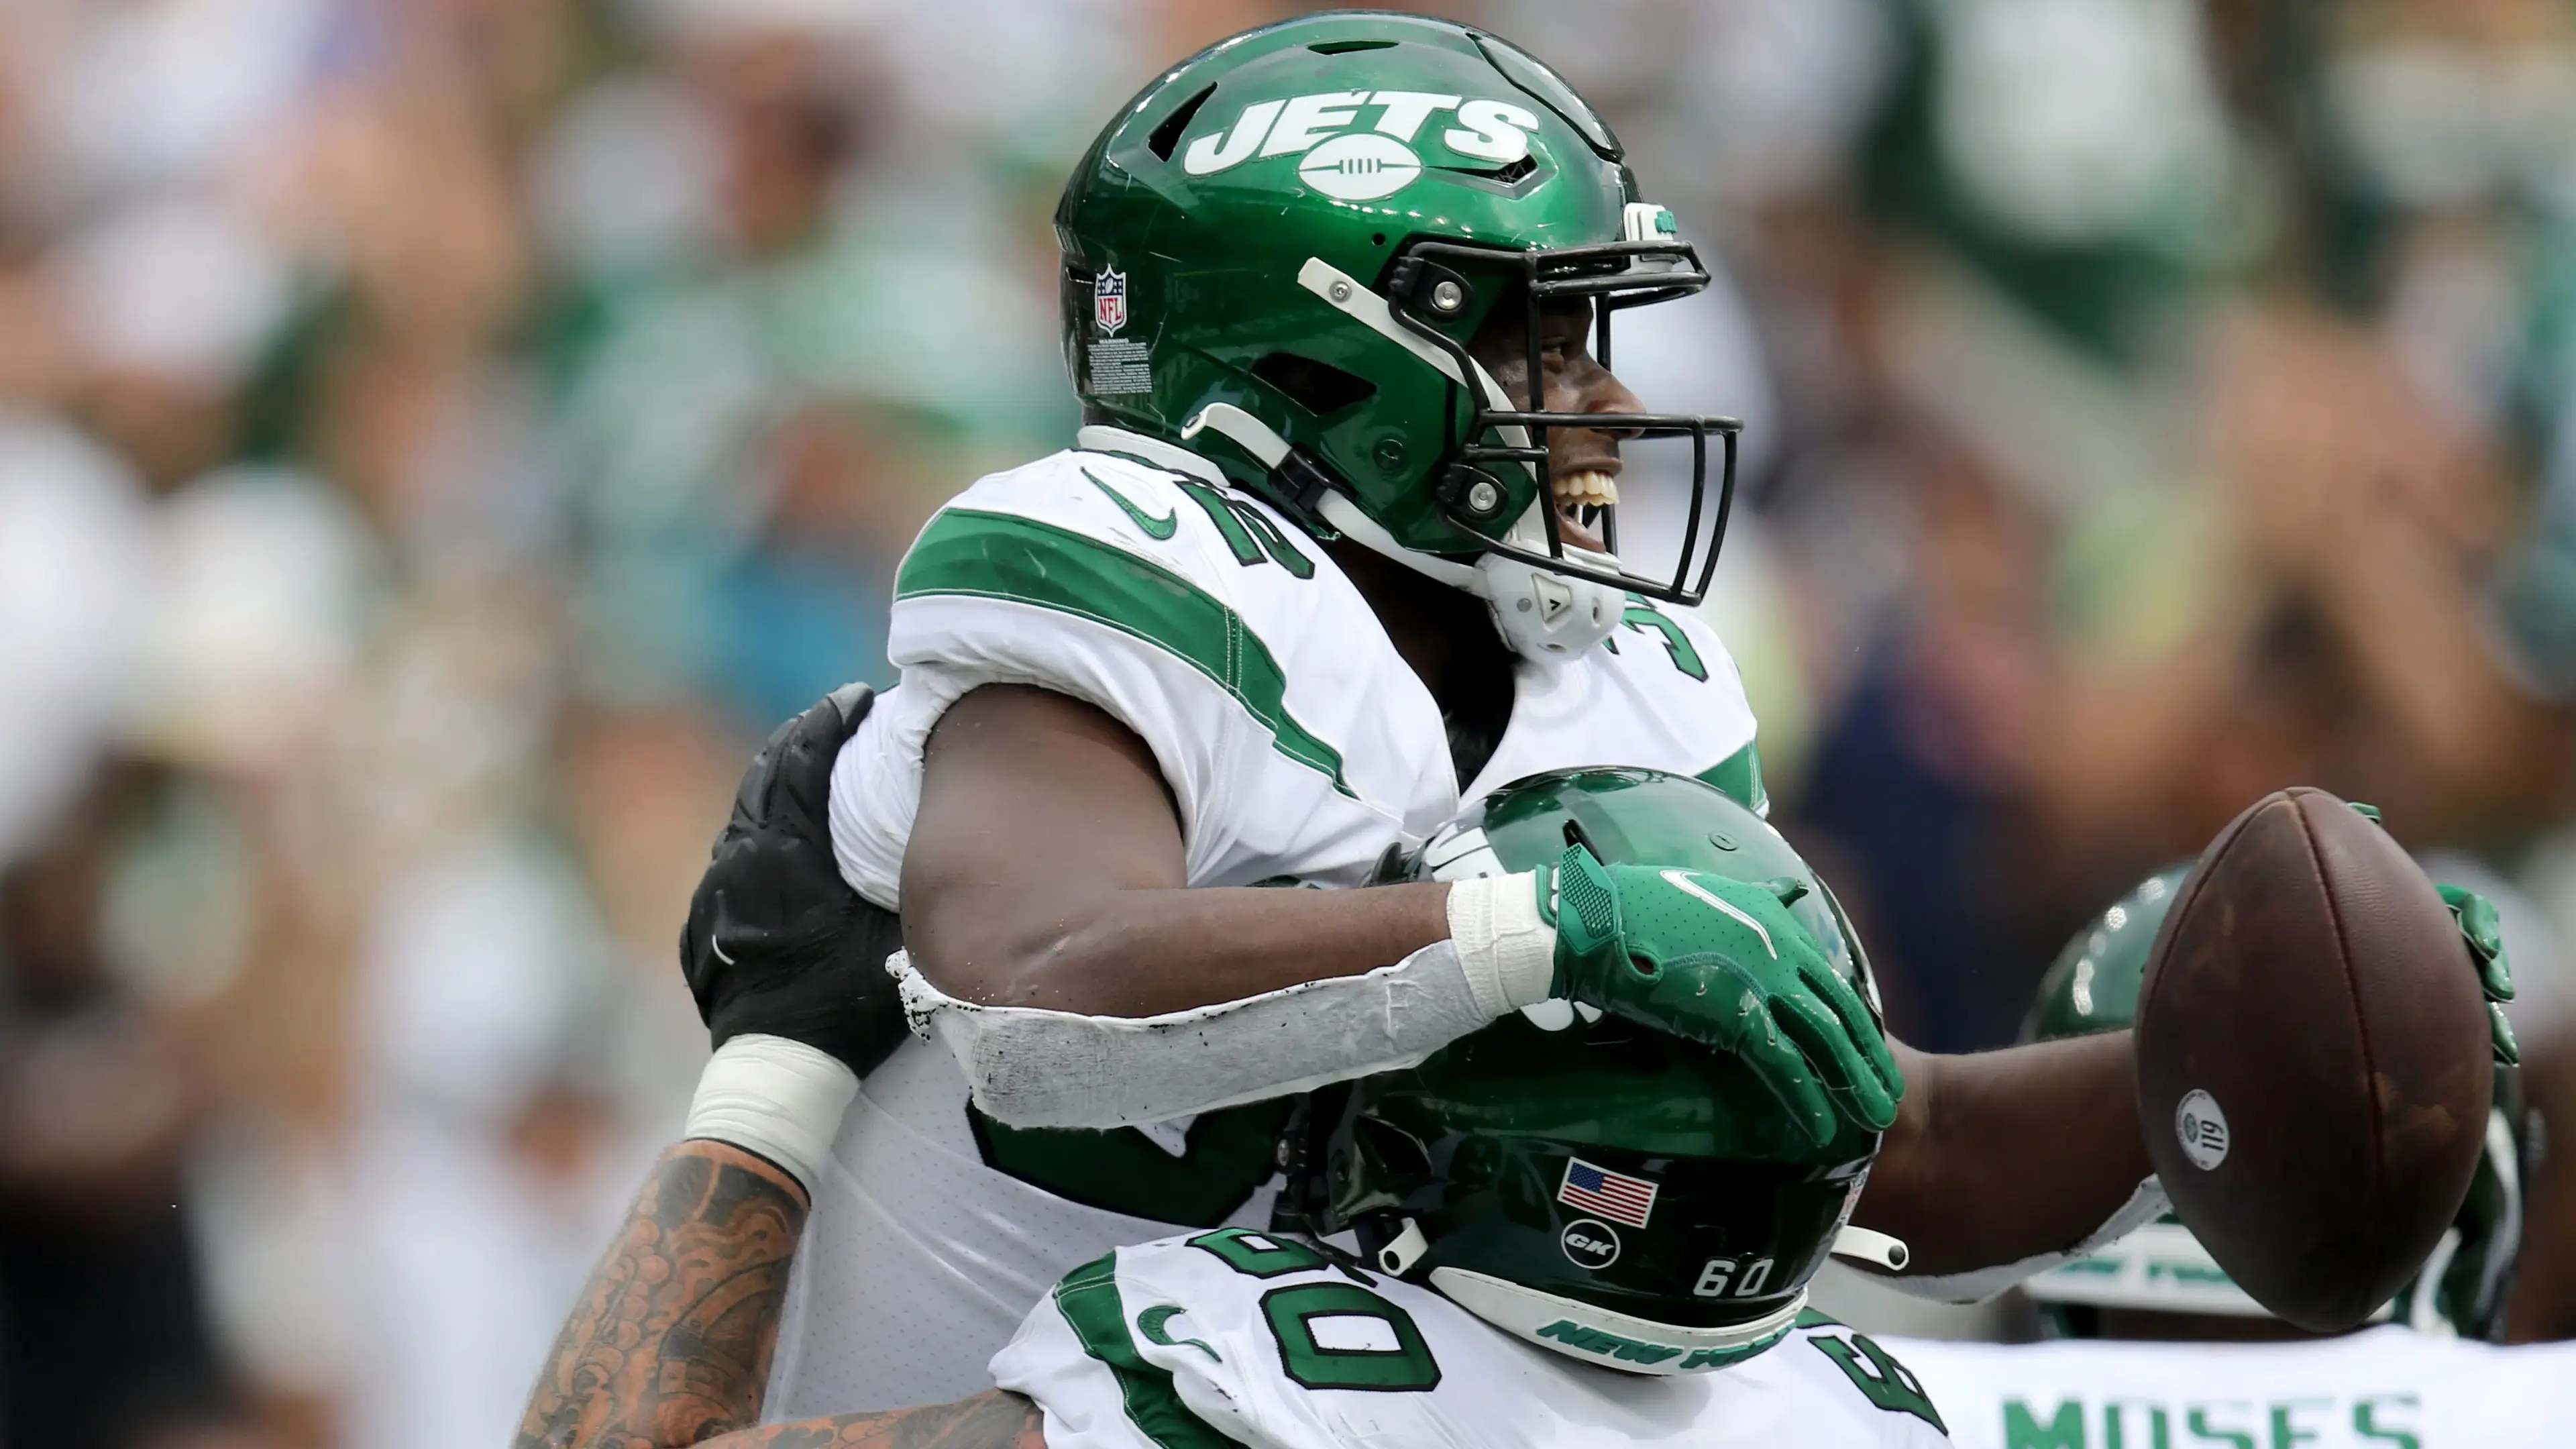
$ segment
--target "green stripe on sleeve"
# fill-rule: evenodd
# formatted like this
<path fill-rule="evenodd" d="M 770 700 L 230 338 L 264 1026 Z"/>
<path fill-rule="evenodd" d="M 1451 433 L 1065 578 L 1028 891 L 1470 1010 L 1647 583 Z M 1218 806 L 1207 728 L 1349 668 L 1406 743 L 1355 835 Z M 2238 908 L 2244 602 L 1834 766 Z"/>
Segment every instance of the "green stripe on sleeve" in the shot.
<path fill-rule="evenodd" d="M 1719 789 L 1749 809 L 1767 818 L 1770 803 L 1762 774 L 1757 745 L 1749 741 L 1743 749 L 1702 773 L 1696 778 Z"/>
<path fill-rule="evenodd" d="M 1119 1385 L 1128 1417 L 1147 1438 L 1163 1449 L 1231 1449 L 1234 1443 L 1191 1413 L 1176 1393 L 1171 1374 L 1143 1360 L 1131 1337 L 1114 1277 L 1115 1250 L 1066 1274 L 1053 1291 L 1054 1302 L 1089 1356 L 1107 1366 Z"/>
<path fill-rule="evenodd" d="M 908 554 L 897 579 L 896 600 L 942 595 L 991 598 L 1042 607 L 1100 623 L 1155 645 L 1216 682 L 1268 729 L 1278 752 L 1327 776 L 1337 791 L 1350 796 L 1339 753 L 1289 716 L 1284 705 L 1285 673 L 1238 614 L 1172 571 L 1098 540 L 1035 520 L 955 507 L 939 514 Z"/>

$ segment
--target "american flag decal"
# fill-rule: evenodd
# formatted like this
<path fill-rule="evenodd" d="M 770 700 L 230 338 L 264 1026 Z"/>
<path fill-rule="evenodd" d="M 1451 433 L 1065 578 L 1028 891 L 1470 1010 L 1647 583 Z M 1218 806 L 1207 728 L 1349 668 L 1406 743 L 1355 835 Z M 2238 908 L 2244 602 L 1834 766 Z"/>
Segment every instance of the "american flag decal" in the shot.
<path fill-rule="evenodd" d="M 1561 1202 L 1583 1211 L 1597 1213 L 1616 1222 L 1640 1229 L 1646 1227 L 1660 1187 L 1655 1182 L 1595 1166 L 1576 1158 L 1569 1158 L 1558 1195 Z"/>

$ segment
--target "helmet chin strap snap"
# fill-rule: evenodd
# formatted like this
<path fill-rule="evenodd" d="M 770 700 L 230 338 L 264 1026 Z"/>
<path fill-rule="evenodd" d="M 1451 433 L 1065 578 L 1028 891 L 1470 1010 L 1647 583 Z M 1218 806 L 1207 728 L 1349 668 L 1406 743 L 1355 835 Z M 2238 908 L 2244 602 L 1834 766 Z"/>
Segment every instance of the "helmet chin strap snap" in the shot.
<path fill-rule="evenodd" d="M 1845 1225 L 1838 1232 L 1830 1250 L 1834 1255 L 1868 1263 L 1891 1272 L 1902 1272 L 1910 1260 L 1910 1251 L 1904 1241 L 1894 1236 L 1855 1226 Z"/>

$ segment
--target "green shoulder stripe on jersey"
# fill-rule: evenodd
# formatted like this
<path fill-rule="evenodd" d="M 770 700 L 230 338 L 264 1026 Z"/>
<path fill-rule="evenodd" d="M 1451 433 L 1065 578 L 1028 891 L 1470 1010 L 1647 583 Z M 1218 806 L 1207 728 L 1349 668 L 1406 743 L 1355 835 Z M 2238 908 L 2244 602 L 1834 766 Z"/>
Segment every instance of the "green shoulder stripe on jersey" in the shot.
<path fill-rule="evenodd" d="M 1115 1251 L 1067 1273 L 1052 1292 L 1056 1305 L 1089 1356 L 1107 1366 L 1120 1389 L 1126 1413 L 1144 1436 L 1162 1449 L 1232 1449 L 1232 1442 L 1192 1414 L 1179 1398 L 1170 1373 L 1143 1360 L 1130 1335 L 1115 1279 Z"/>
<path fill-rule="evenodd" d="M 1715 787 L 1757 814 L 1767 814 L 1769 801 L 1759 759 L 1757 743 L 1749 742 L 1744 748 L 1697 776 L 1702 782 Z"/>
<path fill-rule="evenodd" d="M 1199 671 L 1228 692 L 1268 729 L 1278 752 L 1327 776 L 1338 792 L 1355 796 L 1341 776 L 1342 756 L 1291 718 L 1284 707 L 1285 676 L 1272 654 L 1236 613 L 1176 573 L 1103 542 L 1035 520 L 954 507 L 939 514 L 908 555 L 897 577 L 896 601 L 936 595 L 982 597 L 1028 604 L 1091 620 L 1150 643 Z"/>

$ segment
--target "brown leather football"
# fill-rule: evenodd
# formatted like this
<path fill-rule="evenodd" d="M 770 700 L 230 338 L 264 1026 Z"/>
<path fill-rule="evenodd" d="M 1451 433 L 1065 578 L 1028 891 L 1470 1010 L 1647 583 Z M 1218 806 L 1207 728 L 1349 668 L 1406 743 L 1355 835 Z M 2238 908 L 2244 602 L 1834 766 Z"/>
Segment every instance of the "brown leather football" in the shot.
<path fill-rule="evenodd" d="M 2213 841 L 2183 883 L 2151 949 L 2135 1026 L 2139 1114 L 2150 1156 L 2179 1216 L 2236 1282 L 2275 1315 L 2315 1332 L 2341 1331 L 2365 1321 L 2419 1268 L 2461 1206 L 2481 1152 L 2492 1089 L 2489 1033 L 2478 973 L 2435 886 L 2381 826 L 2323 790 L 2296 787 L 2258 800 Z"/>

